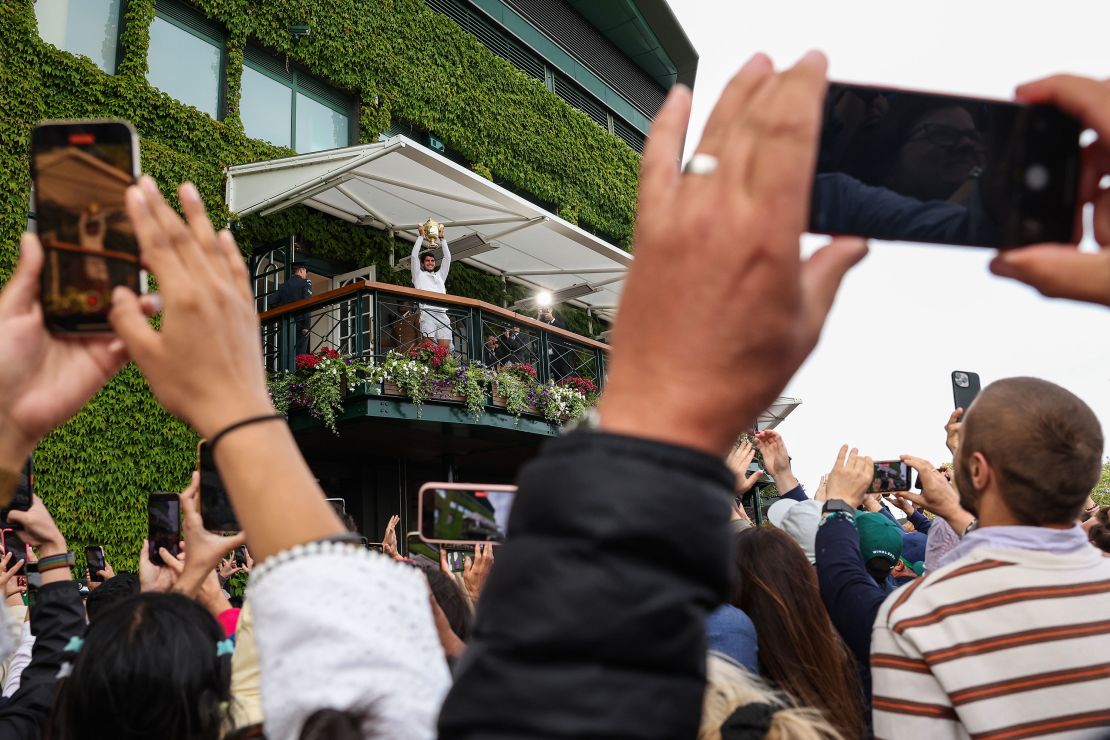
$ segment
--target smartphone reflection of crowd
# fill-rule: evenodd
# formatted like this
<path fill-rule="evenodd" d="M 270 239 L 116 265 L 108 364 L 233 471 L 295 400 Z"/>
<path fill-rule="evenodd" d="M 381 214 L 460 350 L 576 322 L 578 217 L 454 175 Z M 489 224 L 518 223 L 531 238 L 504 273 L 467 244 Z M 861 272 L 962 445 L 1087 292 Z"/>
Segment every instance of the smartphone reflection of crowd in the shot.
<path fill-rule="evenodd" d="M 1103 551 L 1109 514 L 1088 498 L 1099 476 L 1105 437 L 1094 412 L 1072 392 L 1034 377 L 998 380 L 950 417 L 944 431 L 952 468 L 903 454 L 921 486 L 909 491 L 910 475 L 888 476 L 897 512 L 881 504 L 874 461 L 844 444 L 812 499 L 795 475 L 783 436 L 768 430 L 733 448 L 812 352 L 843 276 L 867 254 L 862 241 L 842 238 L 799 260 L 826 81 L 824 57 L 811 53 L 782 73 L 757 54 L 730 83 L 707 123 L 695 168 L 678 171 L 692 96 L 679 85 L 658 113 L 644 152 L 633 268 L 624 286 L 606 390 L 595 417 L 551 443 L 523 469 L 504 545 L 477 544 L 461 565 L 440 548 L 440 564 L 408 557 L 392 517 L 376 553 L 328 501 L 268 395 L 247 268 L 229 231 L 214 232 L 195 187 L 179 188 L 183 222 L 148 177 L 126 192 L 126 209 L 161 294 L 158 302 L 118 286 L 112 296 L 111 335 L 75 338 L 46 331 L 41 314 L 43 251 L 35 237 L 24 238 L 19 265 L 0 295 L 0 499 L 11 500 L 20 466 L 41 438 L 71 418 L 126 363 L 135 362 L 158 400 L 205 439 L 242 530 L 230 536 L 205 528 L 198 475 L 182 494 L 153 499 L 150 522 L 167 531 L 138 549 L 138 578 L 114 571 L 88 551 L 90 594 L 83 603 L 66 539 L 39 496 L 27 495 L 4 515 L 22 540 L 0 559 L 0 583 L 6 596 L 0 655 L 6 657 L 0 738 L 163 738 L 562 737 L 769 738 L 1096 736 L 1107 725 L 1110 561 Z M 1055 295 L 1110 305 L 1110 249 L 1088 253 L 1047 245 L 999 254 L 991 269 Z M 1025 100 L 1053 102 L 1110 139 L 1110 90 L 1100 81 L 1058 76 L 1020 88 Z M 973 140 L 966 122 L 925 116 L 908 125 L 918 146 Z M 769 474 L 783 495 L 761 528 L 735 500 Z M 1110 160 L 1094 155 L 1084 162 L 1097 224 L 1110 220 L 1110 202 L 1094 189 Z M 233 607 L 226 586 L 249 570 L 243 607 Z M 30 618 L 22 625 L 19 568 L 26 570 Z M 703 239 L 709 211 L 730 239 Z M 749 470 L 758 453 L 765 473 Z"/>

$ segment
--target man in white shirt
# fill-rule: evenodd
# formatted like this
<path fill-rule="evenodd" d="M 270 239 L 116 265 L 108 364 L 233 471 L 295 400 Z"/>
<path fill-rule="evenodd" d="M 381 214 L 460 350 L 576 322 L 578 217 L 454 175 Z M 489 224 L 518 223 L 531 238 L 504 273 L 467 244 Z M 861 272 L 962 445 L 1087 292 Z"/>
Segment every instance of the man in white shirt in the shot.
<path fill-rule="evenodd" d="M 410 265 L 413 285 L 416 289 L 446 294 L 445 282 L 450 269 L 451 257 L 447 240 L 440 227 L 439 242 L 442 246 L 442 259 L 437 269 L 435 254 L 430 251 L 421 254 L 420 250 L 424 242 L 425 228 L 421 226 L 411 254 Z M 446 308 L 428 304 L 420 304 L 420 324 L 421 334 L 438 342 L 441 346 L 451 348 L 452 334 L 450 320 Z"/>

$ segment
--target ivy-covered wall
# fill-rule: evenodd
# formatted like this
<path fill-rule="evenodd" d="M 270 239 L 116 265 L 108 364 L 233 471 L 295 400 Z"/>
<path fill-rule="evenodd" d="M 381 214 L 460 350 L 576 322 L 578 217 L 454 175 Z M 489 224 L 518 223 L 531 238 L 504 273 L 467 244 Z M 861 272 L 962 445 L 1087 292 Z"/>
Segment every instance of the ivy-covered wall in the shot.
<path fill-rule="evenodd" d="M 30 129 L 39 119 L 112 116 L 130 120 L 142 136 L 142 166 L 168 194 L 181 180 L 195 181 L 216 222 L 231 218 L 222 201 L 224 166 L 287 155 L 291 151 L 246 138 L 239 115 L 239 83 L 247 44 L 284 54 L 323 80 L 358 97 L 360 140 L 371 141 L 396 118 L 433 132 L 481 171 L 553 204 L 585 226 L 616 236 L 625 246 L 630 245 L 639 155 L 487 49 L 448 19 L 428 9 L 421 0 L 194 0 L 194 6 L 227 29 L 226 115 L 219 121 L 178 102 L 146 83 L 146 58 L 155 0 L 127 1 L 116 75 L 105 74 L 90 61 L 59 50 L 39 39 L 32 0 L 5 0 L 0 6 L 0 278 L 6 279 L 16 258 L 18 234 L 25 228 L 29 194 L 28 149 Z M 36 485 L 77 553 L 85 544 L 103 543 L 116 567 L 134 567 L 145 528 L 145 496 L 153 490 L 180 490 L 194 465 L 196 436 L 157 405 L 134 366 L 127 368 L 74 419 L 43 442 L 36 454 Z M 322 255 L 359 264 L 377 263 L 380 279 L 404 284 L 409 276 L 388 268 L 390 241 L 384 233 L 351 226 L 301 207 L 268 217 L 244 219 L 237 231 L 243 247 L 295 233 L 311 241 Z M 471 269 L 452 270 L 449 291 L 498 303 L 518 296 L 520 291 L 506 291 L 500 279 Z M 307 23 L 312 34 L 295 42 L 286 29 Z M 570 328 L 585 332 L 584 319 L 568 311 Z"/>

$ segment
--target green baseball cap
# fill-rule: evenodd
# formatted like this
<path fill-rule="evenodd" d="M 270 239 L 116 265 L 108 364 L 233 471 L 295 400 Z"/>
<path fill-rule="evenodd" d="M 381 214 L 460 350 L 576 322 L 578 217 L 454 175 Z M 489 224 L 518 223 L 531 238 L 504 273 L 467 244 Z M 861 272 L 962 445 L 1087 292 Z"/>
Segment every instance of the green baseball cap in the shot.
<path fill-rule="evenodd" d="M 881 513 L 873 512 L 857 512 L 855 517 L 859 538 L 861 552 L 865 561 L 877 557 L 882 557 L 889 561 L 891 567 L 897 564 L 902 554 L 903 547 L 902 530 L 895 522 Z"/>

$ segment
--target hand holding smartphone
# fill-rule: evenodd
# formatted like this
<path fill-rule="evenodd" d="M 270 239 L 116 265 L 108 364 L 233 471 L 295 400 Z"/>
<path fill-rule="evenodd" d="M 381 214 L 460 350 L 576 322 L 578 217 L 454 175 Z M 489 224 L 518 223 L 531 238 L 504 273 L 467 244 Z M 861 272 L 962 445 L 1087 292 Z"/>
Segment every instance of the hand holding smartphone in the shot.
<path fill-rule="evenodd" d="M 952 371 L 951 378 L 954 404 L 954 408 L 962 408 L 966 412 L 981 390 L 979 377 L 977 373 L 965 371 Z"/>
<path fill-rule="evenodd" d="M 909 466 L 901 460 L 874 461 L 874 477 L 870 489 L 870 493 L 892 493 L 910 491 L 911 474 Z"/>
<path fill-rule="evenodd" d="M 106 568 L 106 560 L 101 545 L 93 545 L 85 547 L 85 552 L 86 564 L 90 582 L 102 583 L 105 579 L 98 573 Z"/>
<path fill-rule="evenodd" d="M 198 446 L 198 468 L 200 484 L 199 504 L 204 527 L 208 531 L 224 533 L 233 533 L 241 530 L 233 506 L 206 440 L 202 440 Z"/>
<path fill-rule="evenodd" d="M 812 190 L 810 232 L 853 235 L 882 239 L 1003 248 L 1042 242 L 1076 243 L 1080 123 L 1054 107 L 832 82 L 826 96 L 818 160 Z"/>
<path fill-rule="evenodd" d="M 418 493 L 418 507 L 419 537 L 428 544 L 472 545 L 483 543 L 501 544 L 505 541 L 509 516 L 517 490 L 515 486 L 447 483 L 426 483 Z"/>
<path fill-rule="evenodd" d="M 133 227 L 125 213 L 125 192 L 138 176 L 138 136 L 129 123 L 117 120 L 45 121 L 33 129 L 31 139 L 31 167 L 34 186 L 37 230 L 44 249 L 45 261 L 41 276 L 41 293 L 45 322 L 51 331 L 65 333 L 100 333 L 112 331 L 108 319 L 111 291 L 120 284 L 138 293 L 145 291 L 145 274 L 141 269 L 138 245 Z"/>
<path fill-rule="evenodd" d="M 180 551 L 181 528 L 180 515 L 180 501 L 177 493 L 151 493 L 148 502 L 148 521 L 149 559 L 153 564 L 161 566 L 165 564 L 159 552 L 159 548 L 164 548 L 175 557 Z"/>

